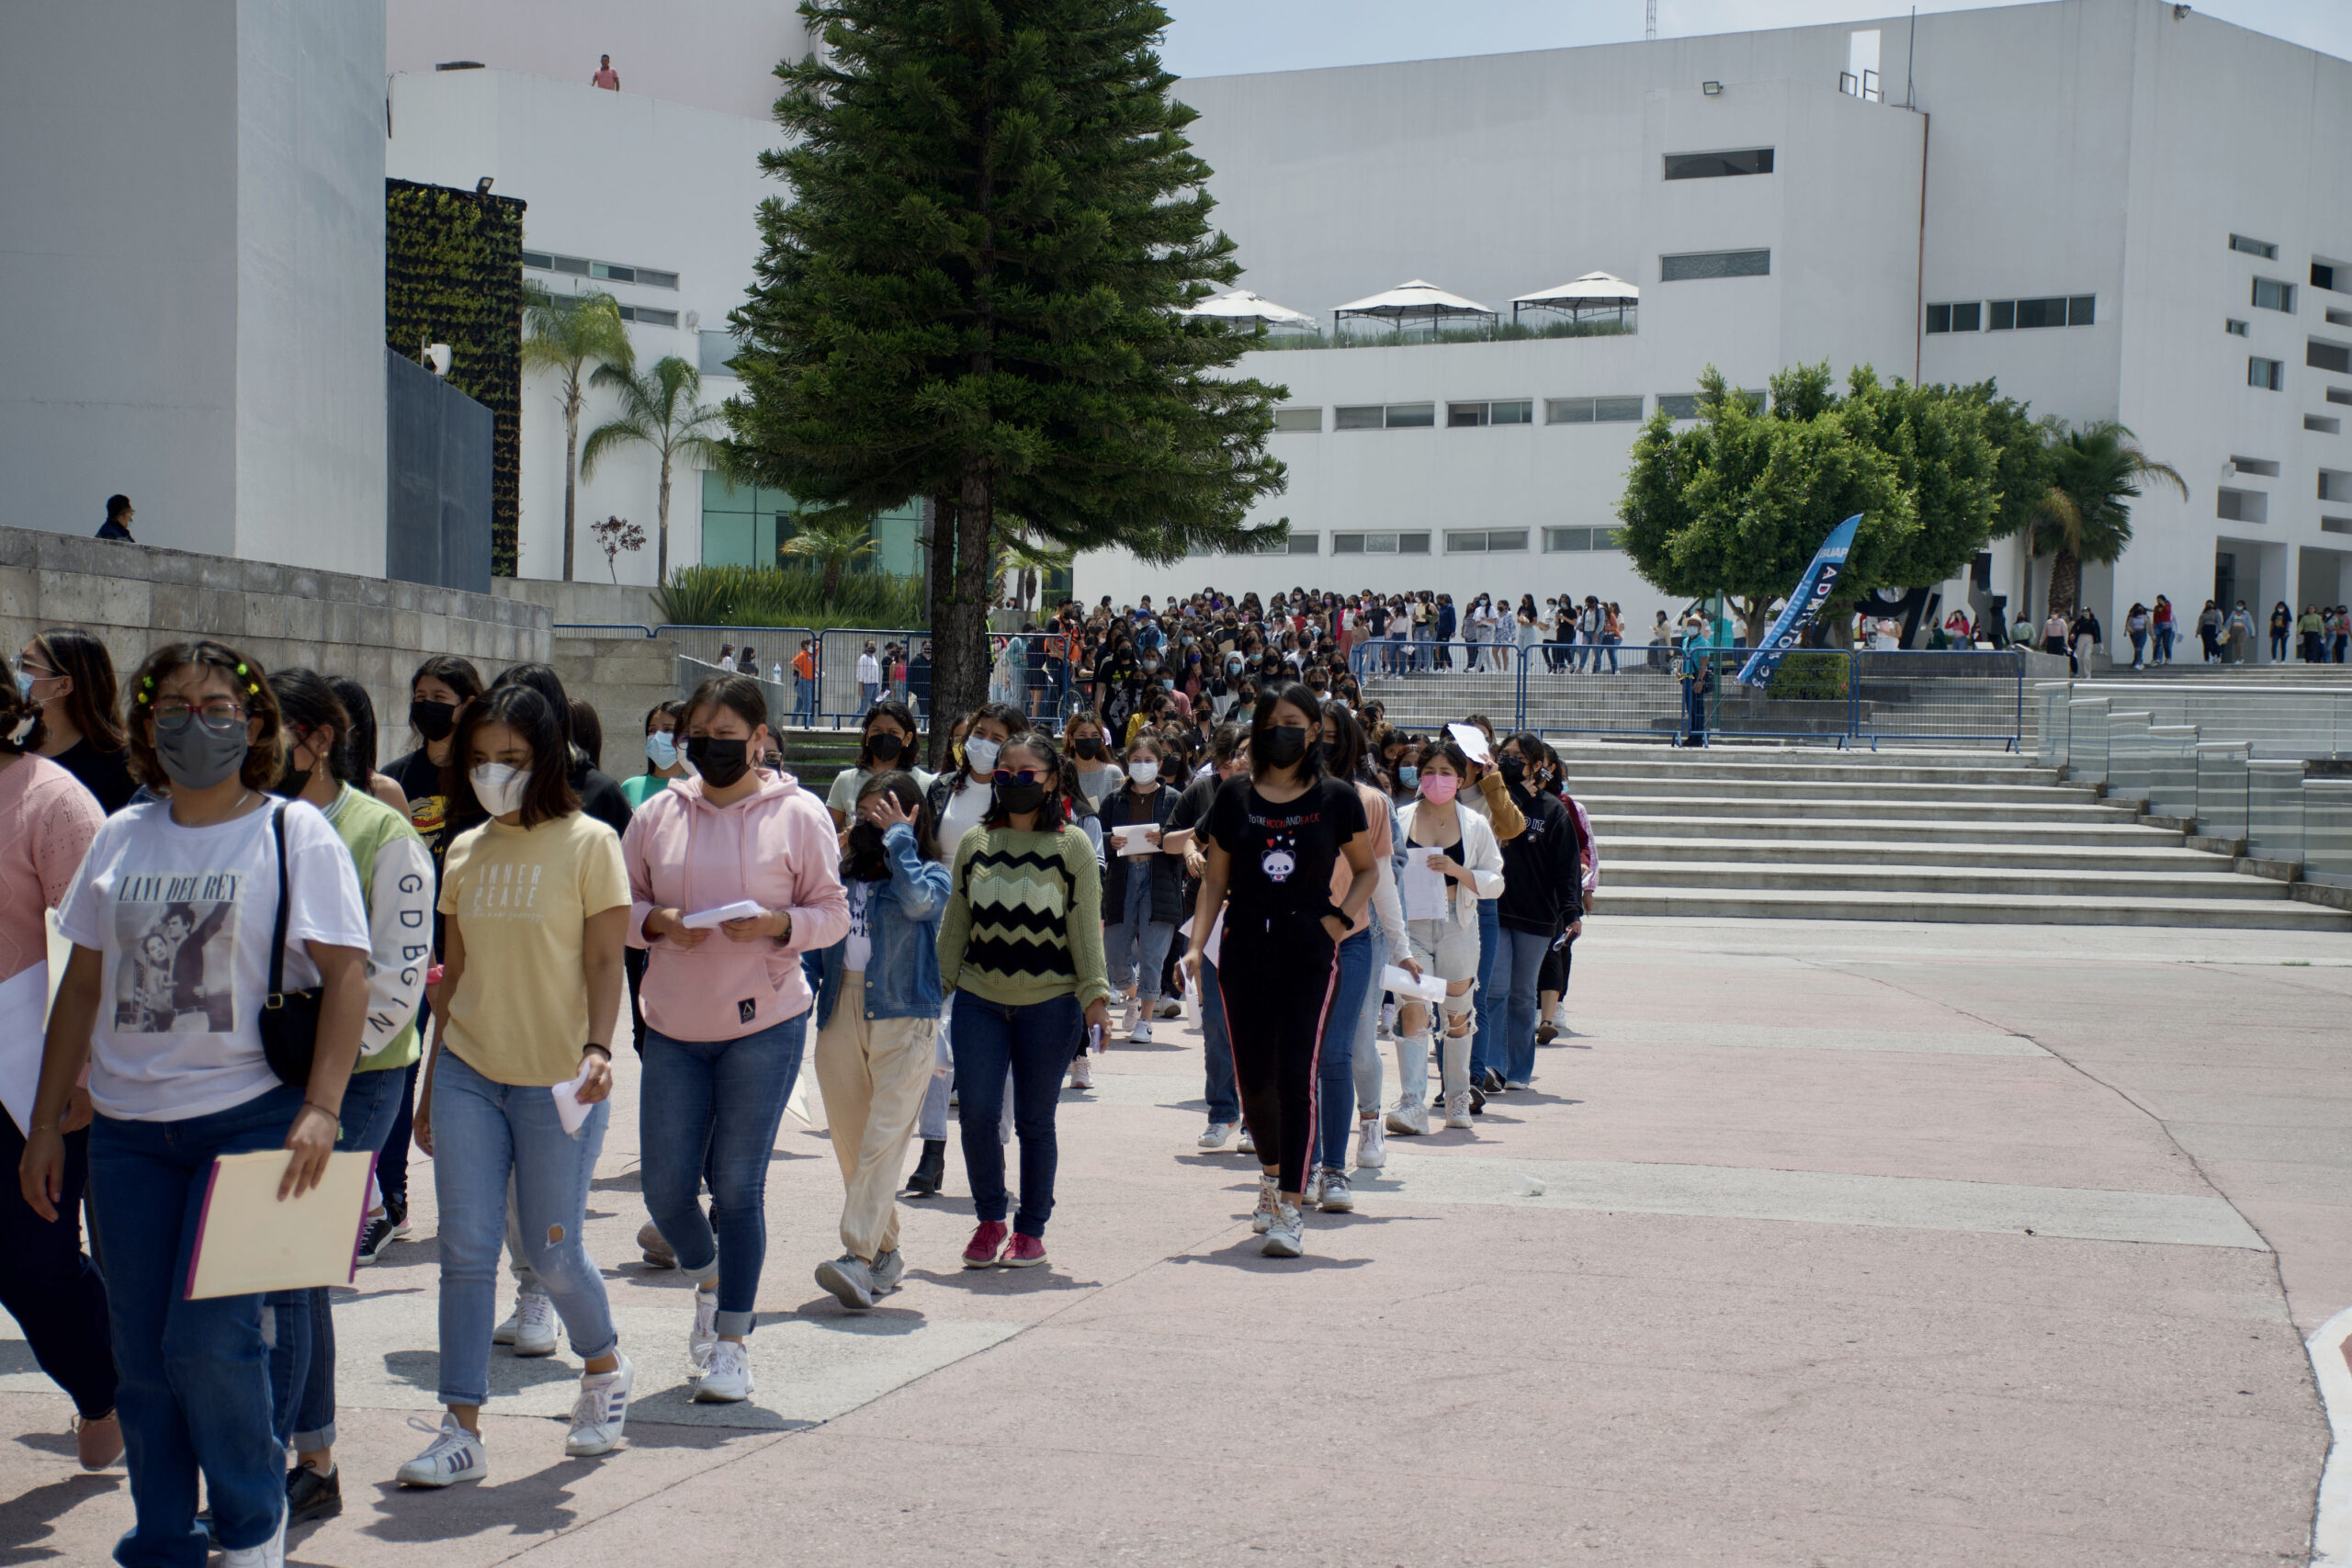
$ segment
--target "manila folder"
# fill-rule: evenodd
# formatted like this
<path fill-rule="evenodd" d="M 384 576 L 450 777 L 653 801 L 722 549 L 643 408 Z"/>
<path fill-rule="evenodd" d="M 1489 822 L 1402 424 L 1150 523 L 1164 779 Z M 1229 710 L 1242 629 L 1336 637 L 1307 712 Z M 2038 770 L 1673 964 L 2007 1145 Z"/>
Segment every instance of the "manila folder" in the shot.
<path fill-rule="evenodd" d="M 306 1193 L 281 1202 L 277 1194 L 291 1152 L 281 1149 L 219 1156 L 211 1173 L 185 1293 L 189 1300 L 352 1283 L 356 1276 L 356 1255 L 375 1157 L 372 1153 L 350 1152 L 331 1154 L 322 1184 Z"/>

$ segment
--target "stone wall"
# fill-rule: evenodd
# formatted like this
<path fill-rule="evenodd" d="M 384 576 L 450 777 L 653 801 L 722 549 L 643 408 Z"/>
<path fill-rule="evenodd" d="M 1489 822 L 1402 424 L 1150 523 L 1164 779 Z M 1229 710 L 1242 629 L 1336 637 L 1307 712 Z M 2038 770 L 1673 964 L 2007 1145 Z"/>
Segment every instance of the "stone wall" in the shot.
<path fill-rule="evenodd" d="M 650 628 L 662 620 L 653 603 L 653 590 L 648 587 L 582 581 L 566 582 L 531 579 L 501 579 L 495 580 L 492 592 L 499 597 L 540 607 L 548 612 L 555 624 L 640 624 Z"/>
<path fill-rule="evenodd" d="M 377 704 L 385 758 L 403 749 L 409 679 L 416 663 L 429 654 L 458 654 L 473 660 L 488 680 L 512 662 L 549 659 L 551 616 L 546 608 L 500 596 L 39 531 L 0 527 L 0 642 L 12 658 L 34 631 L 65 624 L 86 628 L 107 643 L 124 679 L 154 645 L 194 637 L 212 637 L 256 658 L 268 669 L 299 665 L 358 679 Z"/>

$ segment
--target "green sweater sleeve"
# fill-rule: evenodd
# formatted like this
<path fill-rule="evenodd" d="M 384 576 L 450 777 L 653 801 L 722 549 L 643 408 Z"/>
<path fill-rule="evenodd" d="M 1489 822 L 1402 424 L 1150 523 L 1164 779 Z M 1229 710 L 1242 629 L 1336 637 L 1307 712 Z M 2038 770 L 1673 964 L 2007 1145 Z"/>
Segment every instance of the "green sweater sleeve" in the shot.
<path fill-rule="evenodd" d="M 1099 999 L 1107 1000 L 1110 993 L 1102 939 L 1102 876 L 1091 842 L 1081 829 L 1066 829 L 1062 846 L 1065 863 L 1070 871 L 1074 890 L 1073 906 L 1068 932 L 1072 967 L 1076 979 L 1075 994 L 1081 1010 Z"/>
<path fill-rule="evenodd" d="M 951 894 L 940 922 L 936 942 L 942 997 L 949 997 L 955 992 L 971 925 L 970 907 L 966 892 L 967 869 L 973 835 L 967 834 L 965 842 L 958 845 L 951 862 Z"/>

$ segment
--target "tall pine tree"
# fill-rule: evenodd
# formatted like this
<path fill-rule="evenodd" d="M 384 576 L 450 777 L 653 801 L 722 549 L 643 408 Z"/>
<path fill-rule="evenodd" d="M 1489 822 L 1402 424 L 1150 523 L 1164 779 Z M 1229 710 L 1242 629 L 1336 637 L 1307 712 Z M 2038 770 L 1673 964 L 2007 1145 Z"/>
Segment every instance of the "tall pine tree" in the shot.
<path fill-rule="evenodd" d="M 1264 448 L 1282 389 L 1219 376 L 1254 339 L 1227 324 L 1172 313 L 1239 275 L 1229 239 L 1209 228 L 1208 169 L 1183 135 L 1195 112 L 1173 98 L 1155 49 L 1167 15 L 1149 0 L 810 0 L 799 8 L 819 50 L 776 69 L 786 88 L 775 111 L 793 142 L 762 164 L 790 190 L 762 204 L 763 254 L 751 299 L 733 315 L 744 396 L 731 406 L 736 460 L 752 476 L 809 502 L 876 512 L 919 495 L 930 501 L 933 711 L 955 715 L 985 695 L 987 606 L 994 548 L 1023 532 L 1069 547 L 1119 545 L 1159 563 L 1238 543 L 1249 504 L 1284 487 L 1283 468 Z"/>

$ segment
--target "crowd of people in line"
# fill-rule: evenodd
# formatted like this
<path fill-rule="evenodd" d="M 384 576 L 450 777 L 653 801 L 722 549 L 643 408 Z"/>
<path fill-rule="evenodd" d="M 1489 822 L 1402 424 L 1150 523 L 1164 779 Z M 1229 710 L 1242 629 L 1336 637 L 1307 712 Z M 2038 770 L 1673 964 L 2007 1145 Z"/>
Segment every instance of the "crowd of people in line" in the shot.
<path fill-rule="evenodd" d="M 1099 1052 L 1192 1006 L 1204 1038 L 1203 1150 L 1234 1149 L 1260 1172 L 1250 1224 L 1269 1256 L 1301 1256 L 1310 1213 L 1354 1208 L 1351 1171 L 1385 1166 L 1388 1137 L 1476 1128 L 1489 1097 L 1528 1092 L 1541 1043 L 1555 1037 L 1600 858 L 1558 754 L 1534 733 L 1499 734 L 1479 716 L 1419 735 L 1389 725 L 1308 607 L 1218 600 L 1204 617 L 1101 614 L 1082 706 L 1057 727 L 1003 699 L 946 720 L 942 772 L 918 766 L 927 729 L 910 705 L 876 682 L 851 765 L 820 795 L 792 775 L 760 681 L 725 670 L 650 712 L 628 778 L 605 773 L 601 724 L 543 663 L 485 677 L 464 658 L 426 657 L 410 681 L 407 748 L 379 766 L 376 715 L 364 687 L 200 639 L 155 648 L 122 685 L 103 642 L 62 626 L 28 641 L 0 702 L 0 984 L 47 964 L 50 911 L 72 954 L 56 982 L 33 1100 L 0 1119 L 20 1179 L 0 1201 L 0 1298 L 75 1408 L 78 1456 L 94 1470 L 128 1457 L 136 1521 L 116 1550 L 122 1563 L 281 1564 L 287 1527 L 339 1512 L 334 1310 L 324 1288 L 190 1300 L 182 1292 L 217 1156 L 286 1148 L 285 1196 L 315 1186 L 334 1151 L 377 1154 L 358 1255 L 371 1262 L 410 1234 L 412 1147 L 430 1157 L 438 1251 L 438 1424 L 396 1480 L 422 1489 L 481 1480 L 490 1466 L 480 1421 L 495 1347 L 541 1357 L 567 1337 L 582 1368 L 564 1451 L 591 1458 L 621 1441 L 635 1376 L 583 1229 L 624 1026 L 637 1049 L 645 1258 L 694 1282 L 684 1334 L 695 1400 L 750 1398 L 769 1157 L 807 1052 L 843 1183 L 839 1254 L 815 1274 L 846 1310 L 864 1311 L 900 1286 L 899 1205 L 944 1190 L 952 1118 L 977 1223 L 960 1260 L 968 1269 L 1045 1265 L 1064 1086 L 1091 1089 Z M 514 1307 L 496 1322 L 503 1258 Z"/>

